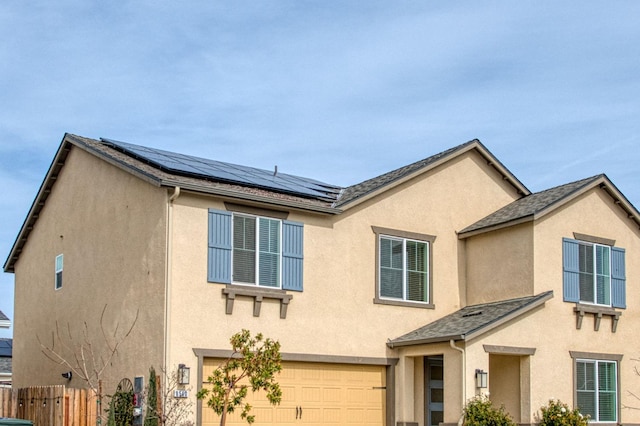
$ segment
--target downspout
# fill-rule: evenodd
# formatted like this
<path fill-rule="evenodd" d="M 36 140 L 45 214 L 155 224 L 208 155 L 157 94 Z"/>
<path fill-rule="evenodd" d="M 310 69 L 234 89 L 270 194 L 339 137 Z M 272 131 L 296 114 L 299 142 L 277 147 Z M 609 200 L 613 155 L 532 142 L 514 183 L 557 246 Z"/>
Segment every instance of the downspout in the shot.
<path fill-rule="evenodd" d="M 461 365 L 462 381 L 462 395 L 461 399 L 462 407 L 464 410 L 466 399 L 466 378 L 465 369 L 466 365 L 465 354 L 465 350 L 455 345 L 455 342 L 452 338 L 450 341 L 450 347 L 455 350 L 461 352 L 461 360 L 462 367 Z M 464 421 L 464 412 L 463 412 L 458 422 L 458 426 L 462 425 Z"/>
<path fill-rule="evenodd" d="M 172 263 L 173 221 L 173 203 L 180 195 L 180 186 L 175 186 L 172 195 L 169 197 L 167 207 L 167 218 L 166 253 L 165 286 L 165 290 L 164 335 L 164 367 L 166 372 L 170 371 L 169 361 L 170 345 L 170 312 L 171 290 Z"/>

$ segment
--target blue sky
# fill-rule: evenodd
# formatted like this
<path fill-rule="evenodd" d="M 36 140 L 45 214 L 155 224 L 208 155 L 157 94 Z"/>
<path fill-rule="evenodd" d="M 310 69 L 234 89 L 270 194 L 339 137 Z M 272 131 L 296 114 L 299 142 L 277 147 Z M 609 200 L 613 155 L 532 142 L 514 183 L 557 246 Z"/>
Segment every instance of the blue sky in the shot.
<path fill-rule="evenodd" d="M 0 199 L 0 256 L 4 262 L 65 131 L 93 138 L 104 137 L 226 161 L 301 175 L 348 186 L 475 138 L 479 139 L 533 192 L 604 172 L 635 206 L 640 206 L 640 189 L 636 176 L 640 168 L 640 2 L 476 1 L 215 1 L 44 1 L 2 0 L 0 7 L 0 177 L 4 195 Z M 0 310 L 13 318 L 13 274 L 0 274 Z M 0 337 L 10 336 L 13 330 L 0 330 Z"/>

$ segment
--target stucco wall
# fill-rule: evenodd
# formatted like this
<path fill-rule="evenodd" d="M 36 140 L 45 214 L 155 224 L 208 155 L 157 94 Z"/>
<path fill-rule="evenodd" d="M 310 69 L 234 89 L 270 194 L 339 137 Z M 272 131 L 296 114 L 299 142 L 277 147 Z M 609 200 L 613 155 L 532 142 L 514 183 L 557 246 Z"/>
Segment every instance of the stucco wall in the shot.
<path fill-rule="evenodd" d="M 141 375 L 147 380 L 150 364 L 161 367 L 163 344 L 163 309 L 164 301 L 166 192 L 98 159 L 85 151 L 73 147 L 15 267 L 14 387 L 68 383 L 60 375 L 69 368 L 57 365 L 45 358 L 38 343 L 38 336 L 46 346 L 51 346 L 57 322 L 65 344 L 77 348 L 82 340 L 83 324 L 87 324 L 87 336 L 94 346 L 95 356 L 104 356 L 107 352 L 100 327 L 101 311 L 107 306 L 103 322 L 106 333 L 122 336 L 139 311 L 139 317 L 131 335 L 124 342 L 112 365 L 105 372 L 104 391 L 111 394 L 120 378 Z M 58 290 L 54 290 L 54 259 L 59 254 L 64 254 L 63 287 Z M 84 383 L 76 375 L 68 386 L 83 387 Z M 61 348 L 61 341 L 55 341 L 56 349 Z M 68 337 L 67 327 L 71 331 L 72 341 Z M 69 360 L 72 354 L 63 351 Z"/>
<path fill-rule="evenodd" d="M 640 378 L 633 369 L 639 365 L 634 359 L 640 355 L 640 346 L 635 344 L 640 326 L 640 318 L 637 313 L 640 305 L 639 287 L 640 249 L 638 228 L 602 189 L 594 189 L 536 222 L 534 226 L 534 294 L 552 290 L 555 296 L 540 308 L 469 343 L 467 353 L 467 360 L 484 369 L 488 355 L 482 345 L 500 345 L 516 347 L 536 348 L 535 355 L 531 356 L 531 401 L 532 419 L 542 405 L 546 404 L 550 398 L 560 399 L 570 405 L 574 404 L 573 362 L 569 351 L 617 355 L 624 355 L 619 367 L 619 384 L 623 387 L 620 396 L 622 405 L 635 406 L 637 401 L 628 392 L 640 393 Z M 562 285 L 562 237 L 573 238 L 573 232 L 617 240 L 615 245 L 626 249 L 626 285 L 627 309 L 622 310 L 616 333 L 612 332 L 611 317 L 603 316 L 598 332 L 594 329 L 595 315 L 586 314 L 580 330 L 576 326 L 575 303 L 563 302 Z M 640 423 L 640 414 L 637 410 L 623 409 L 620 418 L 625 423 Z M 490 385 L 492 375 L 489 370 Z"/>
<path fill-rule="evenodd" d="M 529 222 L 504 229 L 474 236 L 462 241 L 466 242 L 467 264 L 467 304 L 471 305 L 533 295 L 534 287 L 534 275 L 533 271 L 534 261 L 533 224 Z"/>
<path fill-rule="evenodd" d="M 460 307 L 461 270 L 463 253 L 455 232 L 512 200 L 516 192 L 476 154 L 470 153 L 422 176 L 389 191 L 338 216 L 313 215 L 295 211 L 290 213 L 289 220 L 304 222 L 304 293 L 293 292 L 286 319 L 279 319 L 279 303 L 264 301 L 260 318 L 252 316 L 253 304 L 251 299 L 236 298 L 233 315 L 225 315 L 225 304 L 221 292 L 224 286 L 207 282 L 207 208 L 224 209 L 224 201 L 183 193 L 173 205 L 172 293 L 181 295 L 171 299 L 171 363 L 196 363 L 191 348 L 227 349 L 229 336 L 244 327 L 280 340 L 283 352 L 377 357 L 396 356 L 385 345 L 386 340 L 406 333 Z M 376 269 L 376 239 L 372 225 L 437 236 L 433 248 L 433 281 L 435 310 L 374 304 Z"/>

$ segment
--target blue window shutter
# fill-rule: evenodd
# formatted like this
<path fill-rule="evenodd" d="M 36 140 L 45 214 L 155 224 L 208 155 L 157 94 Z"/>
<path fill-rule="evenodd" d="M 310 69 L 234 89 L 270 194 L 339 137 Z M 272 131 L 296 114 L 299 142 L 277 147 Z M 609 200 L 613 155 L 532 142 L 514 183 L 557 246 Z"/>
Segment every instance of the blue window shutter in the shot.
<path fill-rule="evenodd" d="M 579 302 L 580 298 L 579 285 L 579 245 L 577 241 L 564 238 L 563 241 L 563 300 L 567 302 Z"/>
<path fill-rule="evenodd" d="M 303 232 L 304 228 L 302 223 L 283 221 L 282 236 L 282 288 L 286 290 L 303 291 Z"/>
<path fill-rule="evenodd" d="M 231 213 L 224 211 L 209 209 L 208 230 L 208 282 L 214 282 L 231 284 L 231 257 L 232 251 L 231 234 Z"/>
<path fill-rule="evenodd" d="M 625 250 L 617 247 L 612 247 L 611 252 L 611 298 L 612 306 L 618 308 L 626 308 L 626 285 Z"/>

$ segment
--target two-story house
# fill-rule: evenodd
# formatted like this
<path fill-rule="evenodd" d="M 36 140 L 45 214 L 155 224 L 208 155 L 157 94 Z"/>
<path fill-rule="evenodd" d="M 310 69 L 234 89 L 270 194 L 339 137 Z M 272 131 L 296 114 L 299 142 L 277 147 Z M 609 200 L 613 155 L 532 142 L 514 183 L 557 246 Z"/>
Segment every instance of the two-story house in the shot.
<path fill-rule="evenodd" d="M 228 337 L 244 328 L 280 341 L 285 366 L 278 380 L 283 388 L 282 404 L 271 408 L 259 394 L 253 402 L 256 424 L 420 425 L 456 424 L 468 399 L 486 393 L 522 424 L 534 424 L 539 408 L 554 397 L 579 408 L 599 424 L 640 424 L 640 412 L 624 408 L 635 403 L 631 393 L 640 394 L 640 382 L 633 359 L 638 356 L 640 245 L 640 214 L 604 174 L 533 194 L 477 139 L 353 186 L 341 187 L 298 176 L 213 161 L 105 139 L 97 140 L 66 134 L 3 268 L 15 274 L 14 387 L 64 383 L 63 369 L 43 356 L 39 342 L 52 341 L 55 328 L 66 327 L 77 340 L 84 331 L 99 341 L 101 326 L 111 332 L 138 318 L 131 335 L 123 342 L 103 384 L 109 390 L 123 377 L 145 376 L 150 366 L 173 368 L 181 363 L 191 368 L 193 391 L 201 387 L 212 368 L 229 353 Z M 193 417 L 201 425 L 214 425 L 219 420 L 199 401 Z M 83 385 L 74 377 L 68 386 Z"/>

